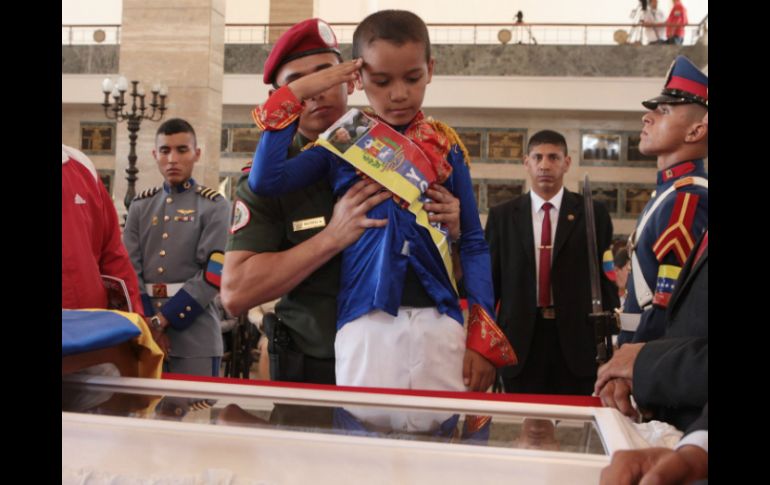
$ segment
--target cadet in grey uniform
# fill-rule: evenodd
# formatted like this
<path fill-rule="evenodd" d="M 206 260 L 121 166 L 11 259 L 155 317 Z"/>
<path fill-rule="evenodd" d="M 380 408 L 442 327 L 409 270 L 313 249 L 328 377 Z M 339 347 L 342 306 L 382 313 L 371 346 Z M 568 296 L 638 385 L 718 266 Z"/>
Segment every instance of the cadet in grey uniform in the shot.
<path fill-rule="evenodd" d="M 217 376 L 223 350 L 219 316 L 212 303 L 219 290 L 223 252 L 227 238 L 230 207 L 228 201 L 215 191 L 198 184 L 191 178 L 193 166 L 201 156 L 192 126 L 182 119 L 169 119 L 158 128 L 153 155 L 165 180 L 163 186 L 147 190 L 136 197 L 130 207 L 124 232 L 124 242 L 138 276 L 146 315 L 150 316 L 154 335 L 166 335 L 170 347 L 166 368 L 167 372 Z"/>

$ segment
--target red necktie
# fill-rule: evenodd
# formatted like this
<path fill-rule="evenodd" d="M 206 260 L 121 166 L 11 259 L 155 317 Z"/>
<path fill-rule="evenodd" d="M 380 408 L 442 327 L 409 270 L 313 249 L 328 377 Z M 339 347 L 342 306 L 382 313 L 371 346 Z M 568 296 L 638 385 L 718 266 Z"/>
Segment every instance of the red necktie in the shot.
<path fill-rule="evenodd" d="M 707 230 L 700 245 L 696 253 L 692 266 L 695 266 L 701 257 L 708 245 L 708 232 Z"/>
<path fill-rule="evenodd" d="M 554 206 L 547 201 L 542 207 L 544 214 L 542 225 L 540 252 L 539 276 L 538 281 L 539 296 L 538 307 L 549 307 L 551 298 L 550 291 L 551 251 L 551 232 L 550 209 Z"/>

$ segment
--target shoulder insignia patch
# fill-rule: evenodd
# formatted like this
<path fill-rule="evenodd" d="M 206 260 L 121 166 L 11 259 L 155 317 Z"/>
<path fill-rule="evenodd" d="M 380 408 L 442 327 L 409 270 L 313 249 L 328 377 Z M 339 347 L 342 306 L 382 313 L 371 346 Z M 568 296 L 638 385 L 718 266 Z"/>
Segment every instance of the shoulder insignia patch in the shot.
<path fill-rule="evenodd" d="M 220 251 L 212 251 L 209 256 L 204 276 L 204 280 L 212 286 L 218 289 L 221 287 L 221 279 L 224 260 L 224 253 Z"/>
<path fill-rule="evenodd" d="M 677 195 L 668 225 L 653 246 L 653 251 L 658 261 L 662 261 L 665 255 L 670 252 L 674 253 L 680 265 L 684 265 L 684 263 L 695 244 L 695 239 L 691 232 L 692 225 L 700 196 L 689 192 L 679 192 Z"/>
<path fill-rule="evenodd" d="M 207 187 L 200 185 L 202 186 L 198 186 L 198 190 L 196 191 L 199 195 L 212 201 L 216 201 L 218 197 L 221 197 L 221 194 L 214 190 Z"/>
<path fill-rule="evenodd" d="M 139 200 L 151 197 L 153 196 L 161 190 L 160 187 L 152 187 L 154 188 L 147 189 L 142 192 L 134 197 L 133 201 Z"/>
<path fill-rule="evenodd" d="M 663 308 L 667 308 L 669 301 L 674 289 L 675 283 L 677 280 L 682 269 L 678 266 L 662 264 L 664 265 L 660 265 L 656 281 L 656 287 L 653 299 L 653 304 Z"/>
<path fill-rule="evenodd" d="M 250 212 L 244 202 L 237 199 L 233 207 L 232 221 L 231 224 L 230 233 L 233 234 L 247 225 L 250 220 Z"/>

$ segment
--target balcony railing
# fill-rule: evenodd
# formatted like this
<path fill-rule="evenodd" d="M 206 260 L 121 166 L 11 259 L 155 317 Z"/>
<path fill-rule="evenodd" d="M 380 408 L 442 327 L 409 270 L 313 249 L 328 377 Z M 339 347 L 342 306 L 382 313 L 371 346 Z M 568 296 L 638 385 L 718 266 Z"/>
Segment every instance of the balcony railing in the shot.
<path fill-rule="evenodd" d="M 561 23 L 542 24 L 528 23 L 515 24 L 507 23 L 478 23 L 474 24 L 450 23 L 428 24 L 431 42 L 435 44 L 500 44 L 504 42 L 510 44 L 587 45 L 616 45 L 620 43 L 632 43 L 642 42 L 645 30 L 640 24 L 583 24 Z M 62 25 L 62 45 L 120 44 L 120 25 Z M 225 44 L 264 44 L 272 42 L 276 35 L 292 25 L 284 23 L 272 24 L 226 24 L 225 29 Z M 706 16 L 700 23 L 687 25 L 685 29 L 684 45 L 694 45 L 702 36 L 707 35 L 708 20 Z M 341 44 L 350 44 L 357 23 L 337 23 L 331 24 Z"/>
<path fill-rule="evenodd" d="M 114 45 L 120 43 L 120 35 L 121 25 L 62 25 L 62 45 L 82 45 L 109 44 Z"/>

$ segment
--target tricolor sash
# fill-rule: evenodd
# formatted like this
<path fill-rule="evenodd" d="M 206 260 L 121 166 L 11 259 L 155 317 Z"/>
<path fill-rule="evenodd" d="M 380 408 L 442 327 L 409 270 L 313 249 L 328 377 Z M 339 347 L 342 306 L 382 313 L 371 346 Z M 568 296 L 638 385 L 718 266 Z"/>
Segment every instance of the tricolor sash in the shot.
<path fill-rule="evenodd" d="M 402 200 L 404 207 L 415 215 L 417 224 L 427 229 L 442 259 L 447 275 L 456 291 L 450 245 L 448 241 L 446 228 L 439 224 L 430 223 L 423 204 L 429 200 L 424 193 L 432 183 L 436 181 L 437 175 L 425 153 L 412 141 L 386 124 L 370 117 L 354 107 L 349 111 L 326 131 L 320 135 L 316 143 L 348 162 L 364 174 L 379 183 Z"/>

